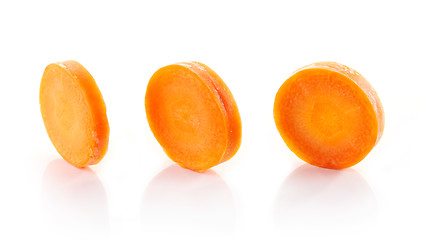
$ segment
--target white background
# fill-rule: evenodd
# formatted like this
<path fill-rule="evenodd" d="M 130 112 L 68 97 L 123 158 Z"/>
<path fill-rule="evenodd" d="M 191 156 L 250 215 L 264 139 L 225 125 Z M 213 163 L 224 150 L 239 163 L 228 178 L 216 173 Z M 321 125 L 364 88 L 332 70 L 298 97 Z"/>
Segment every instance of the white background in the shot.
<path fill-rule="evenodd" d="M 387 239 L 421 239 L 423 209 L 422 104 L 423 8 L 418 1 L 325 1 L 132 1 L 13 1 L 1 0 L 0 5 L 0 101 L 1 105 L 0 132 L 1 159 L 0 182 L 0 239 L 280 239 Z M 386 127 L 381 141 L 362 162 L 350 169 L 339 171 L 324 170 L 306 165 L 288 149 L 277 131 L 273 119 L 273 103 L 276 92 L 285 79 L 298 68 L 317 61 L 337 61 L 355 69 L 368 79 L 378 93 L 386 112 Z M 233 159 L 201 175 L 175 166 L 164 153 L 148 128 L 144 108 L 144 94 L 149 78 L 160 67 L 177 62 L 193 60 L 203 62 L 217 72 L 231 89 L 240 110 L 243 127 L 242 146 Z M 106 103 L 111 131 L 109 151 L 100 164 L 86 169 L 76 169 L 60 158 L 46 134 L 39 110 L 38 95 L 40 80 L 45 67 L 51 62 L 76 59 L 90 71 L 101 90 Z"/>

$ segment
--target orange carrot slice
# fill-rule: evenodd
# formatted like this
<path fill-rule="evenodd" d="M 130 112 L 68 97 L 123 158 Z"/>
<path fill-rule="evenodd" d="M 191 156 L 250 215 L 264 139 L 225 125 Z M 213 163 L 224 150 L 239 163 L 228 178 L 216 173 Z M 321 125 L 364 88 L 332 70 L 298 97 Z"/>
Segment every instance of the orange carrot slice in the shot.
<path fill-rule="evenodd" d="M 109 127 L 104 100 L 99 89 L 90 73 L 80 64 L 75 61 L 66 61 L 48 65 L 45 70 L 42 79 L 40 89 L 40 105 L 42 117 L 49 137 L 59 154 L 68 162 L 76 167 L 84 167 L 90 165 L 97 164 L 104 156 L 107 150 L 109 138 Z"/>
<path fill-rule="evenodd" d="M 148 84 L 145 99 L 146 113 L 149 125 L 154 135 L 168 156 L 182 167 L 198 172 L 202 172 L 233 157 L 239 148 L 241 141 L 241 122 L 239 112 L 235 101 L 228 87 L 216 73 L 204 64 L 196 62 L 185 62 L 167 66 L 160 69 L 152 76 Z"/>
<path fill-rule="evenodd" d="M 288 79 L 281 86 L 276 96 L 274 107 L 274 117 L 276 125 L 283 139 L 289 148 L 299 157 L 310 164 L 324 168 L 341 169 L 350 167 L 358 163 L 368 154 L 381 138 L 384 127 L 384 112 L 380 101 L 373 87 L 356 71 L 342 64 L 331 62 L 321 62 L 309 65 L 299 69 Z"/>

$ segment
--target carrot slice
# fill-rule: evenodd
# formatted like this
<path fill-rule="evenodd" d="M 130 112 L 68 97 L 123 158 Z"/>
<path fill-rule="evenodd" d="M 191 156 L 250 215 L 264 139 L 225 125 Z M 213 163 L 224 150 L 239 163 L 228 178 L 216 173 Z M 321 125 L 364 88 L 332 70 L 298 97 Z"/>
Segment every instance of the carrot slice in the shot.
<path fill-rule="evenodd" d="M 151 78 L 148 84 L 145 99 L 146 113 L 149 125 L 154 135 L 168 156 L 182 167 L 198 172 L 202 172 L 233 157 L 239 148 L 241 141 L 241 122 L 239 112 L 235 101 L 228 87 L 216 73 L 204 64 L 196 62 L 186 62 L 166 66 L 158 70 Z"/>
<path fill-rule="evenodd" d="M 54 63 L 47 66 L 42 77 L 40 89 L 40 105 L 42 117 L 49 137 L 59 154 L 68 162 L 76 167 L 83 167 L 96 164 L 103 158 L 107 151 L 109 138 L 109 127 L 104 100 L 99 89 L 90 73 L 80 64 L 75 61 L 63 61 L 65 62 Z"/>
<path fill-rule="evenodd" d="M 288 79 L 281 86 L 275 98 L 274 111 L 274 119 L 281 136 L 289 148 L 299 157 L 310 164 L 324 168 L 341 169 L 350 167 L 361 161 L 379 141 L 382 135 L 384 127 L 384 113 L 381 102 L 372 86 L 356 71 L 344 65 L 333 62 L 322 62 L 309 65 L 299 69 Z"/>

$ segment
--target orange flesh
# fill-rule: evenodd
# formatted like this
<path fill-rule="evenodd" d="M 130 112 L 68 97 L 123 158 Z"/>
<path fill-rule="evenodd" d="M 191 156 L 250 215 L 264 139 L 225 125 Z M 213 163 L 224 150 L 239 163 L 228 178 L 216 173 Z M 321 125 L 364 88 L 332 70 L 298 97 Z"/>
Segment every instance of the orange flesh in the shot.
<path fill-rule="evenodd" d="M 376 93 L 369 83 L 356 71 L 341 64 L 330 62 L 325 62 L 309 65 L 296 71 L 281 87 L 276 96 L 274 108 L 274 116 L 276 125 L 287 146 L 299 157 L 310 164 L 325 168 L 338 169 L 350 167 L 361 161 L 377 143 L 382 135 L 384 124 L 384 115 L 382 106 Z"/>
<path fill-rule="evenodd" d="M 241 123 L 237 106 L 233 97 L 228 88 L 216 73 L 202 63 L 187 62 L 167 66 L 160 69 L 152 76 L 148 85 L 145 100 L 147 118 L 152 132 L 169 157 L 181 166 L 194 171 L 202 172 L 231 158 L 239 148 L 241 139 Z"/>
<path fill-rule="evenodd" d="M 90 165 L 97 164 L 104 156 L 107 150 L 109 135 L 109 128 L 104 100 L 93 78 L 87 70 L 76 61 L 64 61 L 66 62 L 54 63 L 46 67 L 42 79 L 40 89 L 40 105 L 42 117 L 49 137 L 59 154 L 68 162 L 76 167 L 84 167 Z"/>

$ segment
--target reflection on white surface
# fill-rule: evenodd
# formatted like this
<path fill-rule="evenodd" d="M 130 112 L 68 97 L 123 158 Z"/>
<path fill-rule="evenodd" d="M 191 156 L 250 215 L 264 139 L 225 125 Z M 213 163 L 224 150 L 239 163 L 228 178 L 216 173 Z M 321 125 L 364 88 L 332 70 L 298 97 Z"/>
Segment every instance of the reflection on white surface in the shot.
<path fill-rule="evenodd" d="M 235 213 L 234 204 L 231 192 L 227 185 L 219 175 L 212 170 L 208 170 L 204 173 L 198 173 L 184 169 L 175 164 L 165 169 L 153 178 L 144 193 L 141 210 L 141 216 L 145 230 L 154 231 L 200 232 L 229 232 L 234 228 L 235 221 Z"/>
<path fill-rule="evenodd" d="M 377 205 L 372 191 L 370 187 L 363 177 L 353 169 L 336 170 L 332 170 L 315 167 L 308 164 L 304 164 L 293 171 L 286 179 L 283 183 L 279 191 L 275 204 L 275 222 L 278 229 L 283 231 L 291 229 L 295 231 L 296 227 L 310 230 L 314 228 L 324 232 L 331 232 L 342 229 L 348 231 L 350 226 L 365 226 L 375 219 L 377 211 Z"/>
<path fill-rule="evenodd" d="M 107 202 L 106 193 L 100 180 L 90 168 L 79 169 L 72 166 L 65 161 L 61 159 L 52 161 L 46 168 L 43 178 L 43 202 L 43 209 L 46 226 L 52 234 L 59 234 L 63 240 L 64 237 L 80 239 L 81 236 L 106 236 L 109 229 L 108 209 Z"/>

